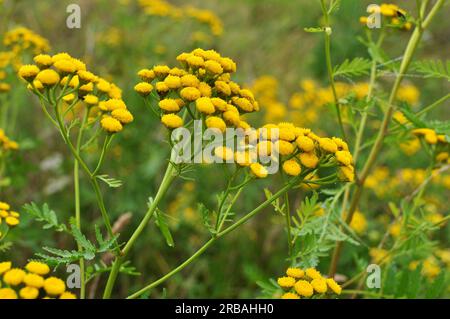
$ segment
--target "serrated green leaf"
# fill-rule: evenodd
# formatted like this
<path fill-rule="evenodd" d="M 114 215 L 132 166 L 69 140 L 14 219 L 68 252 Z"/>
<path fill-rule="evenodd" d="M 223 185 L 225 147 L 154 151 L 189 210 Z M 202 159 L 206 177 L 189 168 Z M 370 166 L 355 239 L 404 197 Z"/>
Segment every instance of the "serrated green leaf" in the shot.
<path fill-rule="evenodd" d="M 368 74 L 369 69 L 371 68 L 371 64 L 372 64 L 370 60 L 359 57 L 358 57 L 350 61 L 350 60 L 346 59 L 342 64 L 335 67 L 333 71 L 333 77 L 342 76 L 358 76 Z"/>
<path fill-rule="evenodd" d="M 422 74 L 427 78 L 442 78 L 446 79 L 450 82 L 450 59 L 445 62 L 439 60 L 427 60 L 423 61 L 418 61 L 412 66 L 416 71 Z"/>
<path fill-rule="evenodd" d="M 164 215 L 158 208 L 155 212 L 156 216 L 155 224 L 157 225 L 165 239 L 168 246 L 170 247 L 174 247 L 174 243 L 173 238 L 172 236 Z"/>
<path fill-rule="evenodd" d="M 86 251 L 95 253 L 96 249 L 94 245 L 89 241 L 77 226 L 73 218 L 70 222 L 71 228 L 71 232 L 75 239 L 78 244 Z"/>
<path fill-rule="evenodd" d="M 95 177 L 97 178 L 105 183 L 110 187 L 113 188 L 117 188 L 122 186 L 123 184 L 124 183 L 120 180 L 115 178 L 110 177 L 107 175 L 99 175 Z"/>

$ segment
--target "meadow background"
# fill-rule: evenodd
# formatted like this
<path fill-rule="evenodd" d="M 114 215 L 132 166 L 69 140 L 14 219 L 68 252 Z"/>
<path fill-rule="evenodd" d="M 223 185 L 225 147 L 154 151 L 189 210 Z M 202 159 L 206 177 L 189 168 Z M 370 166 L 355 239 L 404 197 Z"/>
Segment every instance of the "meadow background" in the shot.
<path fill-rule="evenodd" d="M 313 83 L 317 88 L 328 87 L 322 36 L 305 32 L 304 28 L 318 25 L 322 15 L 318 1 L 302 0 L 247 0 L 169 1 L 173 8 L 160 14 L 149 14 L 139 1 L 131 0 L 39 1 L 27 0 L 3 1 L 0 24 L 0 34 L 17 26 L 26 27 L 48 39 L 53 53 L 66 52 L 85 61 L 90 69 L 109 76 L 124 90 L 124 98 L 136 121 L 117 138 L 103 170 L 125 182 L 122 187 L 104 192 L 113 222 L 126 213 L 133 214 L 128 224 L 122 227 L 121 233 L 126 239 L 145 210 L 148 197 L 155 192 L 168 159 L 168 146 L 164 141 L 166 132 L 157 119 L 145 109 L 142 99 L 132 89 L 138 81 L 137 70 L 159 64 L 176 65 L 176 55 L 197 48 L 214 49 L 237 62 L 236 81 L 254 89 L 257 97 L 262 99 L 263 113 L 247 118 L 255 125 L 268 121 L 294 121 L 329 135 L 338 133 L 331 106 L 295 106 L 295 93 L 304 92 L 305 85 Z M 152 297 L 188 297 L 253 298 L 263 294 L 258 282 L 265 282 L 282 274 L 287 265 L 283 219 L 270 208 L 239 230 L 220 241 L 191 266 L 151 293 Z M 2 179 L 1 194 L 17 211 L 27 202 L 46 203 L 57 213 L 59 220 L 67 220 L 73 213 L 71 162 L 66 148 L 57 132 L 47 122 L 35 101 L 21 84 L 6 101 L 18 108 L 17 123 L 12 134 L 21 147 L 8 163 Z M 194 252 L 209 237 L 196 206 L 197 201 L 211 207 L 215 202 L 214 190 L 223 190 L 226 172 L 215 168 L 196 167 L 195 182 L 177 180 L 162 208 L 166 212 L 175 245 L 170 248 L 152 222 L 133 251 L 131 258 L 141 276 L 121 276 L 116 294 L 124 295 L 163 275 Z M 348 279 L 358 272 L 371 260 L 368 247 L 377 245 L 392 217 L 388 203 L 396 202 L 414 189 L 418 171 L 427 167 L 427 157 L 422 151 L 408 152 L 399 147 L 401 141 L 389 140 L 380 164 L 389 167 L 389 172 L 373 182 L 375 186 L 366 193 L 359 210 L 365 214 L 366 226 L 359 236 L 368 246 L 346 247 L 337 272 Z M 333 29 L 332 58 L 336 64 L 355 57 L 368 57 L 367 49 L 357 39 L 364 36 L 364 29 L 358 21 L 369 4 L 377 1 L 343 0 L 340 9 L 332 18 Z M 3 255 L 22 265 L 44 246 L 76 247 L 73 239 L 41 229 L 41 225 L 23 213 L 21 225 L 7 239 L 15 244 Z M 447 4 L 426 33 L 417 54 L 422 59 L 448 59 L 450 50 L 450 23 L 448 16 L 450 9 Z M 427 105 L 449 92 L 449 82 L 411 76 L 404 83 L 414 86 L 404 94 L 416 105 Z M 94 194 L 82 176 L 82 211 L 84 232 L 93 234 L 93 225 L 99 220 Z M 430 212 L 445 216 L 448 212 L 450 185 L 448 178 L 430 187 Z M 393 60 L 402 54 L 410 32 L 395 32 L 385 42 Z M 187 6 L 209 11 L 215 15 L 209 18 L 214 27 L 195 18 L 176 17 L 176 10 Z M 67 29 L 66 24 L 66 6 L 72 3 L 80 4 L 82 16 L 82 29 Z M 265 198 L 259 184 L 247 190 L 238 207 L 244 211 Z M 448 224 L 435 235 L 433 249 L 448 249 L 450 234 Z M 446 101 L 428 117 L 449 121 L 450 101 Z M 327 273 L 331 251 L 321 258 L 318 268 Z M 364 138 L 372 139 L 380 122 L 372 121 Z M 392 85 L 393 79 L 387 75 L 381 79 L 381 89 Z M 404 9 L 414 8 L 414 1 L 395 1 Z M 310 191 L 305 190 L 295 195 L 294 201 L 299 204 Z M 448 262 L 440 260 L 437 267 L 443 272 L 447 272 Z M 398 178 L 397 171 L 408 169 L 408 178 Z M 100 293 L 91 287 L 92 297 Z M 364 76 L 355 81 L 368 81 Z M 343 79 L 349 86 L 355 83 Z"/>

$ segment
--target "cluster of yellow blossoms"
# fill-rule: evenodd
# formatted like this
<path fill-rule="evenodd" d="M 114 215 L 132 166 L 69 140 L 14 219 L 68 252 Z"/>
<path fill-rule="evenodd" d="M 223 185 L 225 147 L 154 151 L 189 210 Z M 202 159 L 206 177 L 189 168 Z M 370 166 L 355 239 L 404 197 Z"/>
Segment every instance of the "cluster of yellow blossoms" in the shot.
<path fill-rule="evenodd" d="M 323 138 L 318 136 L 309 129 L 294 126 L 292 123 L 282 122 L 277 125 L 273 124 L 267 124 L 254 132 L 249 134 L 249 142 L 244 151 L 233 153 L 231 149 L 224 147 L 220 147 L 215 150 L 216 155 L 228 160 L 234 156 L 235 162 L 242 166 L 249 166 L 252 173 L 259 178 L 264 178 L 268 176 L 269 172 L 262 164 L 256 162 L 257 157 L 262 157 L 276 155 L 280 155 L 283 172 L 289 176 L 299 176 L 304 169 L 313 170 L 317 168 L 322 164 L 329 166 L 337 165 L 339 168 L 340 179 L 347 181 L 354 181 L 354 174 L 353 159 L 346 142 L 339 138 Z"/>
<path fill-rule="evenodd" d="M 64 281 L 56 277 L 44 277 L 50 273 L 50 269 L 48 265 L 42 262 L 32 261 L 27 264 L 24 269 L 16 268 L 12 268 L 12 264 L 9 260 L 4 262 L 0 262 L 0 274 L 2 277 L 0 281 L 0 299 L 18 299 L 19 297 L 22 299 L 51 299 L 55 298 L 64 299 L 76 299 L 76 295 L 66 290 L 66 286 Z"/>
<path fill-rule="evenodd" d="M 332 278 L 324 278 L 319 271 L 314 268 L 309 268 L 305 270 L 298 268 L 288 268 L 286 272 L 286 276 L 278 278 L 277 283 L 282 289 L 286 291 L 281 298 L 284 299 L 292 299 L 309 298 L 314 295 L 319 296 L 329 293 L 340 295 L 342 291 L 342 289 L 338 283 Z"/>
<path fill-rule="evenodd" d="M 231 73 L 236 72 L 236 64 L 232 59 L 222 56 L 214 50 L 196 49 L 189 53 L 182 53 L 177 58 L 183 68 L 171 68 L 165 65 L 159 65 L 149 69 L 142 69 L 137 73 L 143 81 L 134 86 L 138 93 L 147 98 L 153 90 L 152 82 L 156 81 L 154 85 L 159 96 L 159 109 L 162 123 L 170 129 L 181 127 L 184 123 L 183 118 L 177 114 L 183 110 L 189 111 L 197 119 L 204 117 L 207 128 L 216 128 L 224 132 L 227 127 L 239 127 L 245 129 L 250 127 L 240 116 L 241 114 L 258 111 L 259 106 L 250 90 L 241 89 L 239 85 L 231 80 Z M 190 109 L 190 105 L 195 105 L 195 109 Z"/>
<path fill-rule="evenodd" d="M 0 52 L 0 94 L 5 93 L 10 91 L 11 87 L 9 83 L 5 82 L 9 72 L 7 67 L 12 66 L 15 70 L 19 69 L 23 62 L 24 56 L 28 53 L 33 55 L 42 53 L 48 51 L 50 48 L 47 40 L 39 35 L 26 28 L 20 27 L 11 30 L 5 33 L 3 39 L 3 43 L 8 50 Z"/>
<path fill-rule="evenodd" d="M 443 146 L 448 146 L 448 141 L 446 140 L 446 136 L 443 134 L 437 134 L 435 130 L 427 128 L 417 128 L 419 129 L 415 129 L 411 132 L 416 136 L 421 137 L 426 141 L 426 143 L 433 145 L 440 144 Z"/>
<path fill-rule="evenodd" d="M 309 126 L 318 121 L 322 108 L 331 103 L 335 103 L 332 89 L 328 86 L 324 87 L 320 86 L 317 82 L 311 79 L 302 80 L 299 84 L 300 88 L 299 92 L 294 92 L 286 103 L 279 98 L 278 81 L 273 76 L 264 75 L 255 80 L 251 88 L 265 113 L 265 122 L 272 122 L 283 121 L 288 118 L 297 125 L 302 126 L 308 125 Z M 353 84 L 342 82 L 336 82 L 335 86 L 337 95 L 339 99 L 345 98 L 352 95 L 357 100 L 363 100 L 367 95 L 369 87 L 368 82 L 358 82 Z M 397 100 L 406 102 L 411 105 L 416 105 L 420 97 L 420 92 L 417 87 L 411 84 L 405 84 L 400 87 L 397 96 Z M 346 117 L 345 109 L 343 109 L 343 117 Z"/>
<path fill-rule="evenodd" d="M 28 29 L 23 27 L 19 27 L 5 33 L 3 44 L 16 54 L 18 54 L 24 51 L 28 51 L 33 54 L 36 55 L 50 50 L 50 48 L 48 40 Z"/>
<path fill-rule="evenodd" d="M 189 53 L 182 53 L 177 58 L 183 68 L 173 68 L 163 65 L 156 66 L 150 69 L 139 70 L 138 74 L 143 81 L 135 85 L 135 90 L 146 99 L 154 97 L 152 92 L 155 86 L 159 98 L 158 111 L 162 123 L 169 129 L 174 129 L 184 125 L 184 119 L 178 113 L 183 111 L 194 119 L 203 119 L 207 127 L 225 133 L 227 127 L 233 127 L 242 129 L 247 138 L 239 151 L 235 152 L 228 147 L 220 146 L 215 149 L 216 156 L 228 162 L 236 162 L 242 166 L 248 166 L 253 174 L 259 178 L 266 178 L 269 173 L 265 166 L 257 162 L 257 157 L 277 155 L 281 155 L 283 171 L 290 176 L 298 176 L 302 171 L 302 167 L 312 170 L 316 169 L 320 163 L 331 163 L 340 167 L 340 175 L 343 180 L 353 181 L 354 175 L 353 160 L 346 143 L 338 138 L 321 138 L 309 129 L 297 127 L 291 123 L 268 124 L 254 131 L 247 122 L 242 119 L 241 115 L 259 110 L 259 105 L 250 89 L 243 89 L 236 83 L 231 80 L 231 73 L 236 72 L 236 65 L 232 59 L 223 57 L 214 50 L 196 49 Z"/>
<path fill-rule="evenodd" d="M 31 65 L 23 65 L 19 70 L 18 75 L 29 83 L 28 88 L 36 94 L 43 97 L 43 93 L 47 93 L 51 90 L 55 95 L 56 88 L 60 88 L 63 102 L 67 104 L 65 108 L 71 108 L 80 102 L 84 102 L 89 112 L 89 123 L 92 123 L 99 119 L 102 127 L 107 133 L 116 133 L 123 130 L 123 126 L 133 121 L 133 116 L 129 111 L 125 103 L 122 99 L 122 92 L 120 88 L 104 79 L 87 70 L 85 63 L 78 59 L 72 57 L 66 53 L 59 53 L 52 56 L 41 54 L 34 57 L 35 64 Z"/>
<path fill-rule="evenodd" d="M 18 212 L 12 211 L 10 209 L 10 205 L 7 203 L 0 201 L 0 226 L 3 222 L 3 220 L 8 227 L 13 227 L 17 226 L 20 222 L 20 215 Z M 0 234 L 0 239 L 1 239 L 3 235 L 1 231 Z"/>
<path fill-rule="evenodd" d="M 3 151 L 17 150 L 19 149 L 19 145 L 17 142 L 13 141 L 7 136 L 6 135 L 3 129 L 0 129 L 0 149 Z"/>
<path fill-rule="evenodd" d="M 223 32 L 223 26 L 222 22 L 219 17 L 209 10 L 198 9 L 198 8 L 192 6 L 178 7 L 169 3 L 168 1 L 164 0 L 139 0 L 139 5 L 143 8 L 145 13 L 148 15 L 166 17 L 170 17 L 175 19 L 179 19 L 184 17 L 191 18 L 203 24 L 208 25 L 212 34 L 216 36 L 220 36 Z"/>
<path fill-rule="evenodd" d="M 403 195 L 409 193 L 415 189 L 427 179 L 427 173 L 425 169 L 420 169 L 406 168 L 391 172 L 388 167 L 381 166 L 374 169 L 374 170 L 366 179 L 365 187 L 371 189 L 380 199 L 388 195 L 394 196 L 400 192 Z M 432 185 L 442 186 L 450 190 L 450 176 L 447 174 L 433 174 L 431 180 Z"/>
<path fill-rule="evenodd" d="M 443 270 L 445 267 L 450 270 L 450 250 L 436 249 L 433 254 L 421 260 L 414 260 L 408 263 L 408 268 L 410 271 L 414 271 L 420 266 L 422 267 L 421 272 L 423 276 L 431 280 L 435 279 Z M 391 259 L 388 250 L 380 248 L 371 248 L 369 253 L 374 263 L 386 262 Z"/>
<path fill-rule="evenodd" d="M 407 12 L 398 6 L 394 4 L 387 4 L 383 3 L 378 7 L 376 6 L 370 7 L 369 14 L 379 13 L 386 18 L 390 19 L 390 23 L 389 26 L 394 27 L 405 30 L 409 30 L 412 28 L 412 24 L 407 18 Z M 361 24 L 366 25 L 368 21 L 371 17 L 362 16 L 359 20 Z"/>

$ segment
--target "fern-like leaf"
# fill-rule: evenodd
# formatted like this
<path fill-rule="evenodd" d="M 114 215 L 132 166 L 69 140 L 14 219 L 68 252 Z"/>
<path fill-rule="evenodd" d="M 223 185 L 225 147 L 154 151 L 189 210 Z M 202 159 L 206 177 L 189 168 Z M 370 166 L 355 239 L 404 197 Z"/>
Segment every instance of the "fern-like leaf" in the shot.
<path fill-rule="evenodd" d="M 414 69 L 418 72 L 422 74 L 427 78 L 442 78 L 446 79 L 450 82 L 450 60 L 448 60 L 444 63 L 443 61 L 439 60 L 426 60 L 424 61 L 417 61 L 414 66 Z"/>
<path fill-rule="evenodd" d="M 358 76 L 368 74 L 369 69 L 371 68 L 371 64 L 370 60 L 359 57 L 352 60 L 345 60 L 342 64 L 335 67 L 333 71 L 333 75 L 334 77 L 341 76 Z"/>

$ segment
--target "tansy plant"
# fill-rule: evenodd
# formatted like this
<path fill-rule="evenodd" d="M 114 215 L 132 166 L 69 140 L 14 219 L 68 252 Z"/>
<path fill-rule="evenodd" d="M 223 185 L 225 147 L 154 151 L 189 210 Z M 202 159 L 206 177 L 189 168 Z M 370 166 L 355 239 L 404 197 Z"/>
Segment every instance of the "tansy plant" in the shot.
<path fill-rule="evenodd" d="M 108 148 L 116 133 L 121 132 L 127 124 L 133 121 L 133 115 L 129 112 L 125 103 L 121 98 L 123 93 L 120 88 L 87 70 L 85 63 L 65 53 L 59 53 L 52 56 L 41 54 L 34 57 L 35 64 L 24 65 L 18 70 L 18 75 L 28 83 L 28 89 L 38 97 L 43 111 L 49 120 L 61 134 L 74 159 L 75 226 L 81 228 L 79 172 L 80 166 L 87 175 L 92 185 L 108 236 L 112 239 L 115 239 L 98 181 L 103 181 L 111 187 L 119 187 L 121 182 L 100 173 Z M 100 142 L 101 146 L 95 166 L 91 166 L 84 160 L 84 154 L 89 147 Z M 82 281 L 81 297 L 84 297 L 84 261 L 82 257 L 79 264 L 83 274 Z M 119 253 L 118 243 L 114 243 L 114 252 Z M 78 242 L 79 251 L 83 249 L 82 245 Z"/>
<path fill-rule="evenodd" d="M 206 213 L 207 217 L 205 223 L 212 237 L 201 248 L 182 264 L 170 271 L 160 279 L 132 294 L 128 298 L 136 298 L 163 282 L 191 263 L 215 242 L 284 196 L 283 212 L 287 228 L 289 252 L 293 250 L 295 239 L 291 231 L 291 216 L 288 192 L 301 187 L 315 188 L 340 181 L 354 181 L 353 159 L 346 142 L 339 138 L 320 137 L 309 129 L 297 127 L 291 123 L 267 124 L 255 131 L 244 119 L 245 114 L 259 111 L 259 105 L 251 91 L 243 88 L 230 78 L 236 70 L 236 62 L 212 50 L 196 49 L 192 52 L 180 54 L 177 59 L 181 67 L 159 65 L 137 72 L 142 81 L 135 86 L 135 90 L 142 96 L 147 106 L 167 129 L 169 144 L 174 145 L 178 140 L 177 129 L 184 129 L 193 134 L 198 121 L 205 128 L 228 138 L 227 129 L 236 128 L 244 138 L 231 137 L 239 143 L 239 149 L 235 150 L 226 143 L 212 147 L 212 157 L 203 159 L 202 163 L 212 165 L 211 158 L 223 161 L 232 166 L 226 189 L 220 194 L 216 211 Z M 121 98 L 121 90 L 115 85 L 87 70 L 85 63 L 65 53 L 52 55 L 39 54 L 33 58 L 35 63 L 21 66 L 17 73 L 28 85 L 28 89 L 39 98 L 42 110 L 48 119 L 60 133 L 74 160 L 74 191 L 75 213 L 69 227 L 57 221 L 55 213 L 44 206 L 41 210 L 35 203 L 24 208 L 39 220 L 47 222 L 48 227 L 71 234 L 78 245 L 78 251 L 67 251 L 44 247 L 50 255 L 37 253 L 43 260 L 55 265 L 79 261 L 82 278 L 81 283 L 80 298 L 85 298 L 86 282 L 99 273 L 87 272 L 86 261 L 93 260 L 98 253 L 111 252 L 114 260 L 109 272 L 109 276 L 104 292 L 104 298 L 110 297 L 119 272 L 133 272 L 126 266 L 128 255 L 150 220 L 155 216 L 164 235 L 169 236 L 159 206 L 177 177 L 186 178 L 193 164 L 189 161 L 179 161 L 176 147 L 172 149 L 169 163 L 156 195 L 150 198 L 147 211 L 129 239 L 122 246 L 117 239 L 118 235 L 114 233 L 98 181 L 103 181 L 111 187 L 117 187 L 121 185 L 119 180 L 100 174 L 107 152 L 115 134 L 119 133 L 134 119 Z M 79 171 L 81 167 L 91 182 L 108 237 L 106 241 L 96 225 L 97 246 L 83 236 L 81 221 Z M 238 216 L 231 210 L 246 186 L 257 179 L 274 178 L 274 172 L 267 165 L 267 158 L 281 168 L 282 187 L 273 194 L 266 190 L 267 200 L 246 214 Z M 98 144 L 99 154 L 93 167 L 84 154 L 88 147 L 94 147 Z M 200 146 L 202 154 L 210 144 Z M 194 144 L 195 133 L 190 142 Z"/>

